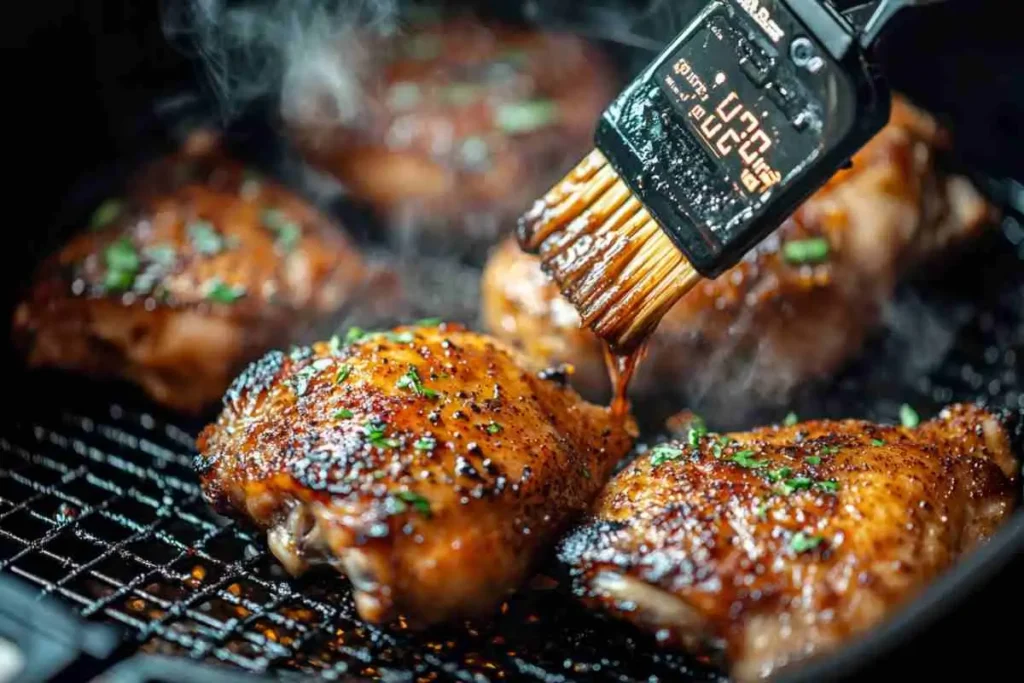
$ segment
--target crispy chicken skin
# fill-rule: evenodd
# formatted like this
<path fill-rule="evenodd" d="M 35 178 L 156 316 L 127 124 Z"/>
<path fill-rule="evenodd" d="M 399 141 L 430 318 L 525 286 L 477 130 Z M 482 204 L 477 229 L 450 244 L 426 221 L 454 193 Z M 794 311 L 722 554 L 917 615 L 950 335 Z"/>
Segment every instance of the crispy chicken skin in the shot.
<path fill-rule="evenodd" d="M 941 253 L 948 245 L 978 233 L 993 210 L 965 178 L 942 174 L 935 164 L 935 150 L 945 145 L 945 134 L 932 118 L 897 97 L 889 124 L 855 156 L 852 169 L 841 171 L 738 264 L 713 281 L 702 281 L 668 312 L 653 335 L 632 386 L 634 397 L 670 389 L 686 393 L 688 398 L 709 396 L 732 408 L 740 400 L 784 402 L 799 383 L 834 372 L 859 349 L 901 277 L 909 268 Z M 575 365 L 574 386 L 593 401 L 608 394 L 608 382 L 600 345 L 589 329 L 581 329 L 579 315 L 540 268 L 538 258 L 523 253 L 511 238 L 493 252 L 482 279 L 482 317 L 487 331 L 519 347 L 542 368 L 562 361 Z M 825 252 L 820 260 L 812 257 L 814 249 Z"/>
<path fill-rule="evenodd" d="M 558 557 L 570 567 L 581 599 L 655 633 L 660 641 L 719 657 L 736 681 L 745 682 L 770 678 L 783 669 L 834 650 L 842 642 L 880 623 L 965 553 L 983 543 L 1012 512 L 1019 492 L 1019 415 L 994 414 L 972 405 L 956 404 L 916 428 L 884 426 L 858 420 L 820 421 L 723 435 L 692 432 L 690 438 L 653 448 L 615 476 L 595 503 L 591 517 L 562 541 Z"/>
<path fill-rule="evenodd" d="M 371 204 L 397 228 L 413 224 L 416 230 L 450 231 L 455 245 L 469 237 L 493 245 L 495 231 L 511 226 L 516 213 L 549 186 L 592 146 L 593 123 L 614 94 L 615 80 L 602 54 L 576 36 L 482 22 L 466 17 L 419 22 L 389 40 L 370 41 L 364 50 L 373 56 L 373 71 L 365 77 L 366 103 L 362 112 L 343 121 L 332 107 L 301 107 L 288 118 L 295 138 L 313 164 L 340 179 L 359 198 Z"/>
<path fill-rule="evenodd" d="M 359 286 L 365 270 L 361 256 L 339 228 L 281 185 L 257 176 L 222 153 L 214 138 L 197 133 L 179 150 L 144 167 L 130 183 L 125 196 L 100 205 L 90 225 L 42 263 L 14 315 L 13 333 L 30 366 L 58 368 L 135 382 L 156 402 L 193 414 L 216 405 L 233 378 L 254 358 L 285 341 L 303 325 L 339 310 Z"/>
<path fill-rule="evenodd" d="M 608 409 L 585 403 L 557 378 L 543 378 L 521 369 L 515 353 L 499 342 L 453 325 L 411 326 L 367 334 L 352 343 L 326 342 L 284 353 L 271 352 L 241 375 L 226 395 L 222 414 L 200 434 L 196 464 L 207 500 L 218 510 L 246 517 L 267 530 L 270 549 L 289 572 L 298 576 L 313 564 L 328 563 L 351 580 L 358 614 L 371 623 L 389 623 L 400 616 L 414 627 L 485 613 L 525 579 L 538 554 L 550 546 L 570 518 L 582 514 L 632 443 L 633 423 L 613 419 Z"/>

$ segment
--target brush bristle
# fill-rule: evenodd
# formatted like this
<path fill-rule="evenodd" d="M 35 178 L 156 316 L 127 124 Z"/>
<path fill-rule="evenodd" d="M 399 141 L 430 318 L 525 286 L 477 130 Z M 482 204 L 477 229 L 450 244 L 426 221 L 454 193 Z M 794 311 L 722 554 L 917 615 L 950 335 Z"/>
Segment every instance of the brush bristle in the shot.
<path fill-rule="evenodd" d="M 575 306 L 585 324 L 606 341 L 615 353 L 627 353 L 637 348 L 656 327 L 664 315 L 701 277 L 636 198 L 599 151 L 594 150 L 586 157 L 520 219 L 517 236 L 521 248 L 540 257 L 544 271 L 557 282 L 563 295 Z"/>

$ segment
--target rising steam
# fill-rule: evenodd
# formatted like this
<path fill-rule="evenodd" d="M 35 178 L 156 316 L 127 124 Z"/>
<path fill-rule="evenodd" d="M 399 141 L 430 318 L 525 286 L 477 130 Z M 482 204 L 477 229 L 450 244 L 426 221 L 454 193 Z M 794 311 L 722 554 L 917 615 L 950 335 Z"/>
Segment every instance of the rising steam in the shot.
<path fill-rule="evenodd" d="M 356 115 L 362 101 L 360 83 L 370 65 L 364 46 L 368 37 L 392 33 L 398 30 L 398 0 L 283 0 L 235 2 L 224 0 L 169 0 L 162 4 L 163 29 L 169 40 L 198 61 L 225 119 L 232 119 L 254 102 L 268 99 L 276 104 L 285 118 L 310 107 L 326 105 L 342 121 Z"/>

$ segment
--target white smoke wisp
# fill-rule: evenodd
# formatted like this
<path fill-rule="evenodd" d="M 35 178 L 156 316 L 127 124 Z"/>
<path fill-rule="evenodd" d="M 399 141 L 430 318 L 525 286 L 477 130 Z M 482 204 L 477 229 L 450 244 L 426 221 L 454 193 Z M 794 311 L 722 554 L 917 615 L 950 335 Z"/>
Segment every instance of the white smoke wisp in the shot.
<path fill-rule="evenodd" d="M 163 31 L 169 40 L 199 61 L 225 120 L 233 119 L 255 101 L 273 97 L 284 119 L 312 107 L 326 108 L 342 122 L 356 116 L 364 99 L 361 85 L 371 64 L 364 44 L 367 39 L 397 31 L 398 0 L 280 0 L 236 2 L 225 0 L 165 0 L 162 6 Z"/>

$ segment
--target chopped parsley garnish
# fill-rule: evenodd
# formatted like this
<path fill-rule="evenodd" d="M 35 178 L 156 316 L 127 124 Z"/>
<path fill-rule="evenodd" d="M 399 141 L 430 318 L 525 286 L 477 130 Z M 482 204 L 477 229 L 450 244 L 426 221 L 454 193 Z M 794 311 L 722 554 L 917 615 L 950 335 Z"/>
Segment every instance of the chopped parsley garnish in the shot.
<path fill-rule="evenodd" d="M 128 237 L 122 237 L 106 247 L 104 254 L 107 271 L 104 282 L 104 287 L 108 290 L 118 291 L 127 289 L 131 286 L 140 267 L 140 260 L 135 248 Z"/>
<path fill-rule="evenodd" d="M 502 431 L 502 426 L 497 423 L 492 421 L 485 427 L 486 431 L 490 434 L 496 434 Z"/>
<path fill-rule="evenodd" d="M 176 258 L 176 250 L 172 245 L 162 244 L 146 247 L 142 252 L 146 258 L 160 266 L 164 267 L 168 267 L 172 265 Z"/>
<path fill-rule="evenodd" d="M 732 454 L 731 461 L 740 466 L 746 468 L 760 468 L 766 466 L 768 462 L 767 460 L 758 460 L 753 458 L 755 452 L 751 450 L 742 450 Z"/>
<path fill-rule="evenodd" d="M 820 452 L 826 455 L 834 455 L 838 453 L 840 449 L 836 446 L 823 446 L 820 450 Z"/>
<path fill-rule="evenodd" d="M 788 427 L 796 425 L 798 423 L 799 419 L 797 414 L 793 412 L 789 412 L 785 417 L 783 421 L 783 425 Z"/>
<path fill-rule="evenodd" d="M 97 230 L 104 228 L 116 220 L 123 210 L 123 205 L 121 201 L 116 199 L 108 199 L 100 204 L 93 213 L 90 220 L 90 229 Z"/>
<path fill-rule="evenodd" d="M 900 420 L 903 427 L 910 428 L 916 428 L 920 423 L 920 418 L 917 412 L 909 404 L 903 403 L 900 408 Z"/>
<path fill-rule="evenodd" d="M 757 518 L 763 521 L 767 519 L 767 512 L 770 506 L 768 501 L 766 500 L 759 505 L 755 513 Z"/>
<path fill-rule="evenodd" d="M 797 477 L 784 480 L 780 487 L 781 492 L 786 495 L 790 494 L 798 490 L 809 489 L 814 483 L 813 479 L 806 477 Z"/>
<path fill-rule="evenodd" d="M 403 332 L 388 332 L 384 333 L 386 338 L 391 341 L 398 343 L 410 343 L 414 341 L 415 337 L 413 333 L 409 331 Z"/>
<path fill-rule="evenodd" d="M 581 470 L 581 473 L 584 478 L 588 480 L 592 478 L 592 474 L 588 467 L 584 465 Z"/>
<path fill-rule="evenodd" d="M 731 443 L 731 439 L 726 436 L 721 436 L 717 441 L 712 444 L 712 450 L 714 457 L 718 458 L 722 458 L 722 449 L 727 446 Z"/>
<path fill-rule="evenodd" d="M 341 409 L 334 414 L 334 419 L 348 419 L 353 417 L 353 412 L 348 409 Z"/>
<path fill-rule="evenodd" d="M 289 218 L 281 211 L 277 209 L 266 209 L 261 216 L 261 221 L 264 227 L 276 235 L 276 243 L 285 252 L 291 251 L 298 243 L 302 235 L 300 226 Z"/>
<path fill-rule="evenodd" d="M 243 297 L 246 293 L 246 287 L 239 285 L 229 285 L 218 278 L 214 278 L 206 283 L 206 299 L 219 303 L 226 304 L 231 304 Z"/>
<path fill-rule="evenodd" d="M 340 368 L 335 378 L 335 383 L 339 384 L 345 381 L 349 375 L 353 367 L 349 364 L 343 364 Z"/>
<path fill-rule="evenodd" d="M 430 435 L 429 435 L 418 438 L 413 444 L 413 446 L 416 450 L 427 451 L 431 451 L 435 448 L 437 443 L 436 438 Z"/>
<path fill-rule="evenodd" d="M 783 247 L 783 256 L 788 262 L 798 264 L 822 262 L 827 256 L 830 249 L 828 240 L 821 237 L 786 242 Z"/>
<path fill-rule="evenodd" d="M 399 491 L 393 495 L 397 502 L 401 502 L 404 506 L 398 511 L 405 511 L 404 505 L 410 506 L 421 514 L 429 518 L 431 515 L 431 509 L 428 501 L 425 497 L 411 491 Z"/>
<path fill-rule="evenodd" d="M 811 465 L 821 465 L 821 456 L 807 456 L 804 461 Z"/>
<path fill-rule="evenodd" d="M 370 444 L 382 448 L 396 448 L 400 446 L 400 442 L 398 439 L 385 437 L 385 424 L 378 421 L 373 421 L 364 425 L 364 432 Z"/>
<path fill-rule="evenodd" d="M 435 398 L 439 395 L 437 391 L 424 387 L 423 383 L 415 366 L 410 366 L 405 374 L 400 377 L 396 383 L 396 388 L 410 388 L 418 395 L 431 399 Z"/>
<path fill-rule="evenodd" d="M 332 335 L 328 342 L 328 348 L 331 353 L 336 353 L 340 350 L 341 344 L 341 338 L 337 335 Z"/>
<path fill-rule="evenodd" d="M 702 418 L 695 416 L 692 421 L 688 431 L 687 440 L 690 446 L 695 448 L 699 446 L 701 438 L 707 434 L 708 430 Z"/>
<path fill-rule="evenodd" d="M 798 532 L 790 539 L 790 547 L 795 553 L 800 553 L 812 550 L 820 545 L 824 539 L 822 536 L 807 536 L 802 532 Z"/>
<path fill-rule="evenodd" d="M 776 470 L 769 471 L 767 475 L 768 480 L 773 483 L 784 479 L 792 474 L 792 469 L 788 467 L 783 467 Z"/>
<path fill-rule="evenodd" d="M 683 453 L 682 449 L 676 448 L 667 444 L 661 444 L 654 447 L 651 451 L 651 463 L 652 467 L 657 467 L 665 462 L 675 460 L 681 457 Z"/>
<path fill-rule="evenodd" d="M 871 440 L 871 444 L 874 446 L 883 446 L 887 443 L 884 440 L 875 438 Z"/>
<path fill-rule="evenodd" d="M 443 319 L 439 317 L 432 317 L 418 320 L 415 324 L 418 326 L 427 327 L 434 327 L 440 325 L 443 321 Z"/>
<path fill-rule="evenodd" d="M 530 133 L 555 123 L 559 117 L 559 109 L 557 103 L 552 100 L 544 99 L 536 99 L 532 100 L 503 104 L 498 107 L 495 113 L 495 122 L 500 129 L 508 134 Z"/>
<path fill-rule="evenodd" d="M 224 241 L 222 237 L 216 230 L 211 222 L 203 220 L 197 220 L 190 223 L 187 228 L 190 241 L 194 249 L 201 254 L 209 256 L 215 255 L 221 252 L 224 248 Z"/>
<path fill-rule="evenodd" d="M 370 333 L 359 327 L 352 327 L 345 333 L 344 342 L 347 345 L 359 341 Z"/>
<path fill-rule="evenodd" d="M 305 394 L 308 388 L 309 383 L 313 377 L 331 365 L 334 361 L 326 359 L 319 359 L 295 372 L 289 379 L 289 384 L 298 397 Z"/>
<path fill-rule="evenodd" d="M 814 487 L 828 493 L 836 493 L 838 490 L 838 482 L 831 480 L 826 481 L 819 481 L 814 483 Z"/>

